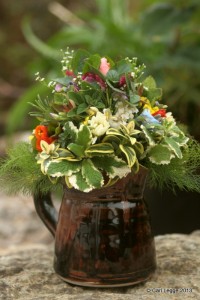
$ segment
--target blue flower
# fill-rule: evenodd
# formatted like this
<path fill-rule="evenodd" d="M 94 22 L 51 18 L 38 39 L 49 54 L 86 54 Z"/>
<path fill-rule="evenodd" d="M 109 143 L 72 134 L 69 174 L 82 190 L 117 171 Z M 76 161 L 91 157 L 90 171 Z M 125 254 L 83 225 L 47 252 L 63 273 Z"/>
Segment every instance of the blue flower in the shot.
<path fill-rule="evenodd" d="M 144 109 L 142 113 L 141 112 L 140 117 L 142 117 L 142 122 L 144 123 L 148 123 L 159 124 L 159 121 L 151 115 L 150 111 L 148 110 L 150 109 Z"/>

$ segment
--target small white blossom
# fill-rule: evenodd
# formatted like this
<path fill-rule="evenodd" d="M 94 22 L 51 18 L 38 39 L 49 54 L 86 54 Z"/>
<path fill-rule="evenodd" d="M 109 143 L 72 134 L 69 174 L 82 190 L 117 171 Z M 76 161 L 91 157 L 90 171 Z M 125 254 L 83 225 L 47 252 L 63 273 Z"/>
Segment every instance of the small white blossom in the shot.
<path fill-rule="evenodd" d="M 100 136 L 104 135 L 106 131 L 107 131 L 110 126 L 109 122 L 107 120 L 106 116 L 102 113 L 98 111 L 95 116 L 92 117 L 91 120 L 88 121 L 88 123 L 90 127 L 91 131 L 94 136 Z"/>
<path fill-rule="evenodd" d="M 121 124 L 125 125 L 128 124 L 129 121 L 134 119 L 134 114 L 138 112 L 138 111 L 137 107 L 131 106 L 126 103 L 122 101 L 118 101 L 115 106 L 116 108 L 116 112 L 113 116 L 110 111 L 106 110 L 107 119 L 111 127 L 115 128 L 119 128 Z"/>

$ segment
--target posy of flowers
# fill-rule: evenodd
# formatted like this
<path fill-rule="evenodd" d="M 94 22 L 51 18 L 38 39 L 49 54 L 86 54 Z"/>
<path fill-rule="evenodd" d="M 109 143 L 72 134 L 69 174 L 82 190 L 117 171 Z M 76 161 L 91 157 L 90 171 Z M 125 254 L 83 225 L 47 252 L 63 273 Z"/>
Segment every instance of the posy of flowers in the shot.
<path fill-rule="evenodd" d="M 145 65 L 138 65 L 136 58 L 127 58 L 114 62 L 108 57 L 102 57 L 97 54 L 92 55 L 83 50 L 65 52 L 62 62 L 63 76 L 47 83 L 51 94 L 45 99 L 38 98 L 33 105 L 36 111 L 30 113 L 41 122 L 33 131 L 31 142 L 36 161 L 40 166 L 42 172 L 53 183 L 63 180 L 69 188 L 74 188 L 84 192 L 110 185 L 130 173 L 137 173 L 142 166 L 166 166 L 177 160 L 183 161 L 183 154 L 187 149 L 189 139 L 177 125 L 172 113 L 167 111 L 167 106 L 160 102 L 162 95 L 161 89 L 157 88 L 155 80 L 151 76 L 145 77 L 144 72 Z M 46 81 L 40 77 L 37 73 L 37 80 Z"/>

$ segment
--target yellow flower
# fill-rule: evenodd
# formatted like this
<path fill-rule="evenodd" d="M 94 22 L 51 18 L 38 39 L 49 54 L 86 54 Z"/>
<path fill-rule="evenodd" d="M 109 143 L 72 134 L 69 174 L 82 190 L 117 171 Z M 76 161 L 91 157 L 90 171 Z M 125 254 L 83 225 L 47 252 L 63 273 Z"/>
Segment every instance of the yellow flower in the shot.
<path fill-rule="evenodd" d="M 143 107 L 144 109 L 148 109 L 149 110 L 151 114 L 153 114 L 159 110 L 159 107 L 157 106 L 152 107 L 150 101 L 145 97 L 141 97 L 141 100 L 142 104 L 145 103 Z"/>
<path fill-rule="evenodd" d="M 88 124 L 89 116 L 87 116 L 83 122 L 84 125 L 87 125 Z"/>

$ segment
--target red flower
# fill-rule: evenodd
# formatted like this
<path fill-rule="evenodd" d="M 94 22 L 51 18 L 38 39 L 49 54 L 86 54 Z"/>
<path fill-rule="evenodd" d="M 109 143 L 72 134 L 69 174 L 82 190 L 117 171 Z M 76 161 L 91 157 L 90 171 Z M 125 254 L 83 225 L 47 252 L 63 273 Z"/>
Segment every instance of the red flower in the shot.
<path fill-rule="evenodd" d="M 66 75 L 71 77 L 75 77 L 75 73 L 74 75 L 73 71 L 69 70 L 66 70 L 65 73 Z"/>
<path fill-rule="evenodd" d="M 120 87 L 126 84 L 126 79 L 125 75 L 122 75 L 119 80 L 119 85 Z"/>
<path fill-rule="evenodd" d="M 159 115 L 162 117 L 166 117 L 166 110 L 164 109 L 160 109 L 151 115 L 154 115 L 152 116 Z"/>
<path fill-rule="evenodd" d="M 99 75 L 88 72 L 82 75 L 82 80 L 89 82 L 89 83 L 96 82 L 104 89 L 106 86 L 105 82 L 103 81 Z"/>

